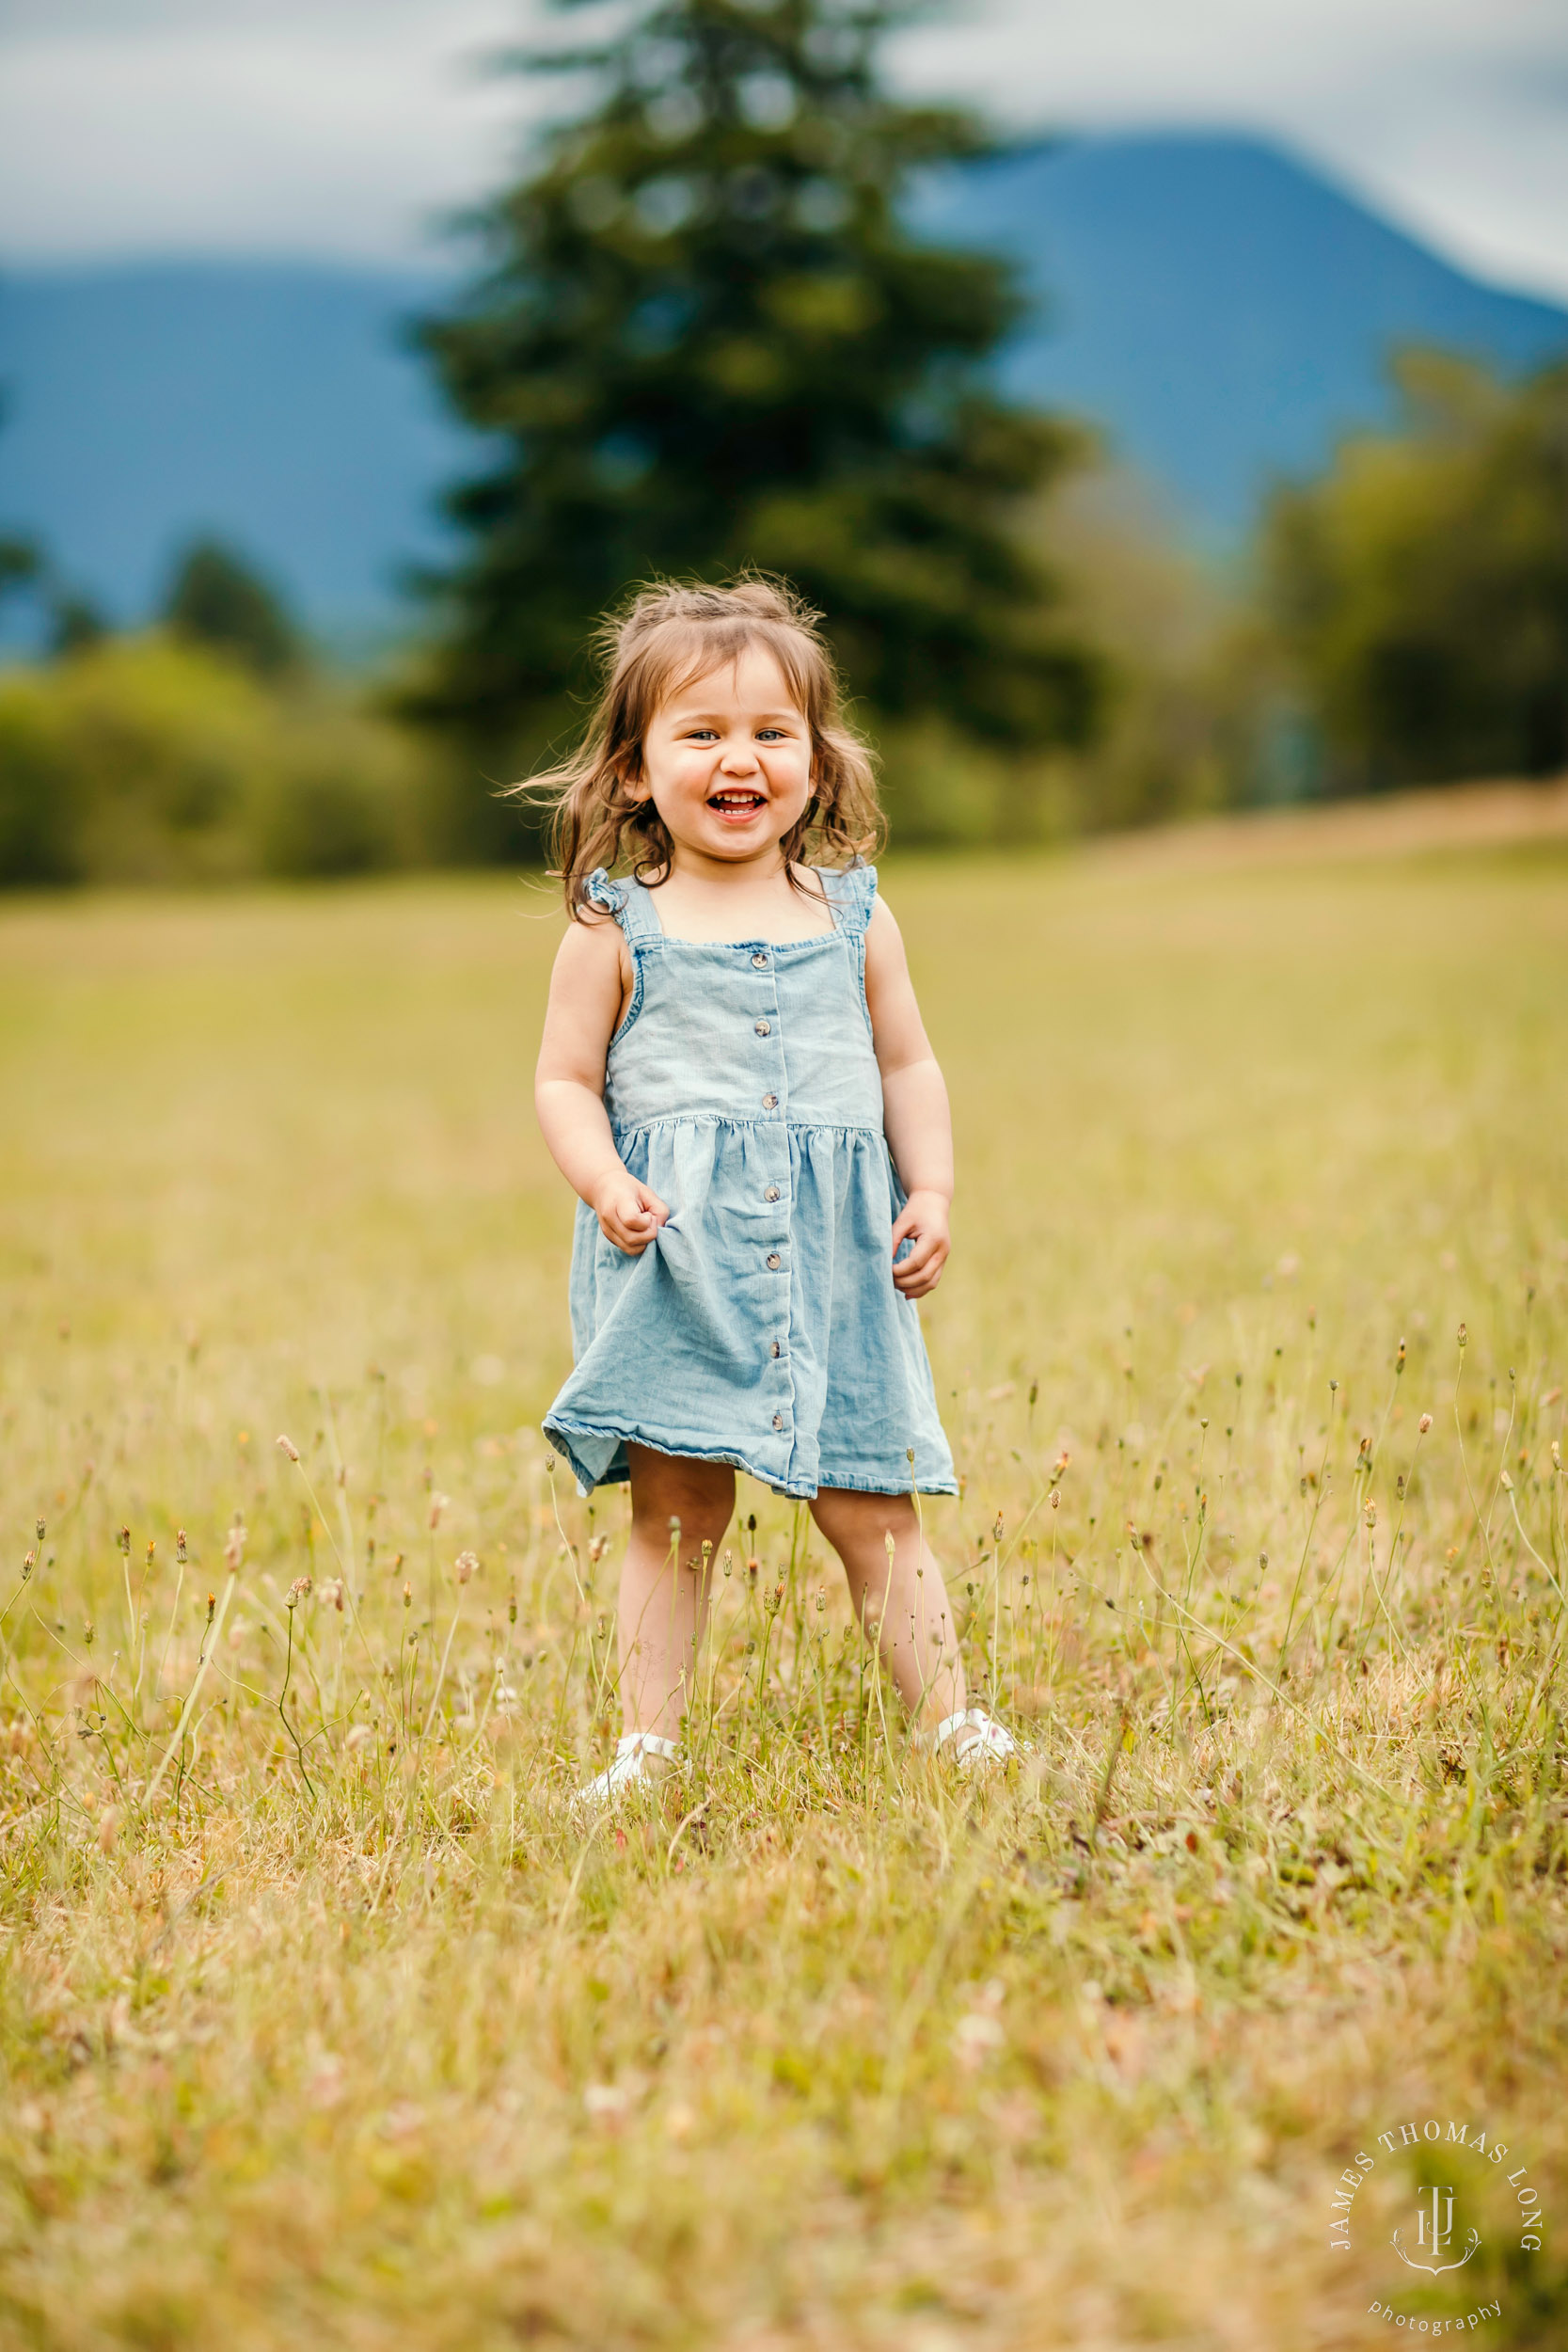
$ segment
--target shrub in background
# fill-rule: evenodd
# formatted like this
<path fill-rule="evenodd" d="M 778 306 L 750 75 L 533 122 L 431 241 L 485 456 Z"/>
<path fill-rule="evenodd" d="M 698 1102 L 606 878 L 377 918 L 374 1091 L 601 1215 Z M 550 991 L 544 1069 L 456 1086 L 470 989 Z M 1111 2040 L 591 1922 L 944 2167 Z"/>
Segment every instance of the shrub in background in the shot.
<path fill-rule="evenodd" d="M 1455 358 L 1422 351 L 1404 355 L 1396 371 L 1405 410 L 1400 431 L 1348 440 L 1322 480 L 1279 495 L 1268 521 L 1264 550 L 1276 623 L 1303 701 L 1323 739 L 1328 787 L 1350 792 L 1471 777 L 1551 774 L 1568 765 L 1568 363 L 1513 387 Z"/>
<path fill-rule="evenodd" d="M 329 878 L 425 861 L 426 763 L 407 739 L 353 710 L 324 711 L 318 708 L 300 723 L 300 713 L 257 793 L 257 844 L 263 871 L 277 876 Z"/>
<path fill-rule="evenodd" d="M 0 672 L 0 883 L 119 882 L 171 883 L 351 873 L 423 860 L 437 774 L 432 751 L 369 709 L 357 690 L 304 670 L 269 683 L 234 660 L 165 634 L 105 641 L 55 664 Z"/>
<path fill-rule="evenodd" d="M 58 884 L 81 881 L 85 869 L 80 823 L 81 767 L 62 740 L 45 673 L 0 675 L 0 884 Z"/>

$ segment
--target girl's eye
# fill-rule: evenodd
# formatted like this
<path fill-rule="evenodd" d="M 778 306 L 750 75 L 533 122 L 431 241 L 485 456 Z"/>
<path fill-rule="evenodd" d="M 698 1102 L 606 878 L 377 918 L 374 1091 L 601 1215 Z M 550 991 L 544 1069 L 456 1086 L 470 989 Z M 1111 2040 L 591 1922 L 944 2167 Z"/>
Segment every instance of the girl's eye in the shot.
<path fill-rule="evenodd" d="M 681 730 L 681 739 L 692 742 L 707 742 L 719 739 L 719 730 L 709 726 L 695 725 Z M 788 739 L 789 730 L 782 727 L 768 727 L 756 729 L 755 739 L 768 741 Z"/>

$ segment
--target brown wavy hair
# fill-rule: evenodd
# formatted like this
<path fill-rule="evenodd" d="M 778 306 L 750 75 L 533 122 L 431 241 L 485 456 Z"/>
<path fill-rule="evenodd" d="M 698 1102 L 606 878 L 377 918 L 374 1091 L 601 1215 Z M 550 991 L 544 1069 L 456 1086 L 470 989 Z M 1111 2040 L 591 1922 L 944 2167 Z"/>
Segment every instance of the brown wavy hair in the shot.
<path fill-rule="evenodd" d="M 878 846 L 886 834 L 872 755 L 844 717 L 842 687 L 815 613 L 784 580 L 748 574 L 723 586 L 655 582 L 644 585 L 594 632 L 603 682 L 578 748 L 561 764 L 513 787 L 514 793 L 547 809 L 552 869 L 562 880 L 569 914 L 582 919 L 589 875 L 627 863 L 636 878 L 656 884 L 669 874 L 673 843 L 651 800 L 632 798 L 631 787 L 642 780 L 642 739 L 664 701 L 760 644 L 772 654 L 811 732 L 813 792 L 801 818 L 780 843 L 789 879 L 798 888 L 797 863 L 851 865 Z"/>

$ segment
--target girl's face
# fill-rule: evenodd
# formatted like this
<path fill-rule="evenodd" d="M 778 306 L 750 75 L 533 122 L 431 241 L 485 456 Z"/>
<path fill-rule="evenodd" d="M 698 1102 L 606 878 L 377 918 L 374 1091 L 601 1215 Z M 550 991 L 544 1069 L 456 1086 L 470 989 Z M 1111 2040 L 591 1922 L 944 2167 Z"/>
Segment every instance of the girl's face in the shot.
<path fill-rule="evenodd" d="M 813 746 L 808 722 L 795 703 L 777 660 L 765 646 L 752 645 L 730 667 L 714 671 L 683 688 L 660 707 L 644 736 L 639 797 L 651 798 L 679 856 L 734 864 L 768 860 L 804 812 L 811 797 Z"/>

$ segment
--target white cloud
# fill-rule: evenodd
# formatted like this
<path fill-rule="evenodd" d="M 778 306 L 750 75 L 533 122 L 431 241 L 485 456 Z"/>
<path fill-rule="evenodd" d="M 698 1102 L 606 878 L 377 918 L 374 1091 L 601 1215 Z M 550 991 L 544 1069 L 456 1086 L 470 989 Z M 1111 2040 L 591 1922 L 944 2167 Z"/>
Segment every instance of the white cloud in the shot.
<path fill-rule="evenodd" d="M 965 22 L 905 37 L 901 63 L 909 80 L 925 89 L 974 96 L 1021 127 L 1045 119 L 1071 127 L 1184 124 L 1253 129 L 1283 137 L 1458 259 L 1489 275 L 1568 295 L 1568 18 L 1560 0 L 997 0 L 967 10 Z"/>
<path fill-rule="evenodd" d="M 482 70 L 484 58 L 515 32 L 516 13 L 499 0 L 366 8 L 228 6 L 220 21 L 170 0 L 124 12 L 118 21 L 8 33 L 0 48 L 0 246 L 15 257 L 240 250 L 404 256 L 428 241 L 435 216 L 494 185 L 538 96 Z"/>
<path fill-rule="evenodd" d="M 481 56 L 548 21 L 538 0 L 7 0 L 0 26 L 0 249 L 15 259 L 160 251 L 250 251 L 400 256 L 428 248 L 432 219 L 493 186 L 548 92 L 479 72 Z M 1568 295 L 1568 15 L 1560 0 L 981 0 L 958 23 L 904 35 L 894 55 L 908 87 L 973 96 L 1022 128 L 1187 123 L 1248 128 L 1283 136 L 1460 258 L 1493 275 Z"/>

